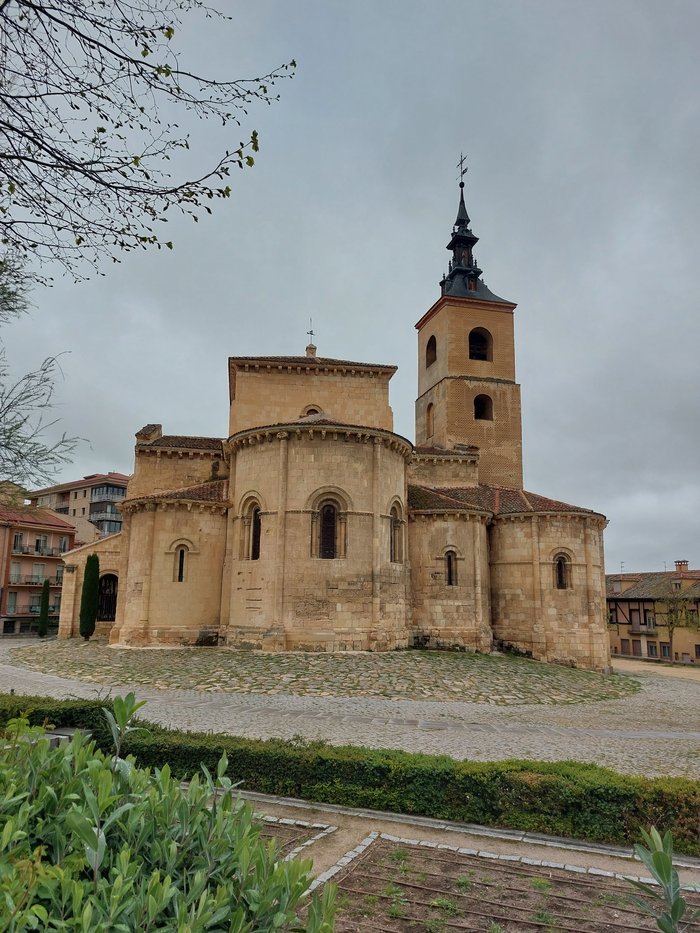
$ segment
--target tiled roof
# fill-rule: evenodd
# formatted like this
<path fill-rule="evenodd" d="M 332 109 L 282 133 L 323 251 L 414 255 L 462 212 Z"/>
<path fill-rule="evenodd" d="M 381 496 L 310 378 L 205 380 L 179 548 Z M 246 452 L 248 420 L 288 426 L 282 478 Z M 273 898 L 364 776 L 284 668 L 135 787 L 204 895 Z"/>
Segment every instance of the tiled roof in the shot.
<path fill-rule="evenodd" d="M 222 440 L 218 438 L 191 436 L 167 435 L 163 435 L 149 442 L 142 442 L 140 446 L 158 447 L 165 448 L 184 448 L 189 449 L 222 450 Z"/>
<path fill-rule="evenodd" d="M 430 487 L 409 485 L 409 508 L 420 510 L 488 511 L 496 515 L 557 512 L 596 515 L 593 511 L 520 490 L 482 484 L 471 487 Z"/>
<path fill-rule="evenodd" d="M 449 449 L 440 447 L 426 446 L 414 447 L 415 453 L 420 456 L 445 455 L 453 456 L 463 454 L 470 454 L 479 451 L 479 447 L 474 445 L 460 445 L 459 447 Z"/>
<path fill-rule="evenodd" d="M 388 429 L 372 426 L 353 424 L 332 419 L 322 413 L 322 414 L 305 416 L 293 421 L 279 422 L 274 424 L 260 425 L 243 429 L 231 437 L 262 431 L 268 431 L 279 430 L 288 428 L 305 429 L 317 427 L 328 427 L 332 429 L 336 429 L 341 432 L 345 430 L 355 431 L 380 432 L 392 435 L 410 446 L 411 442 L 401 435 L 396 434 Z"/>
<path fill-rule="evenodd" d="M 212 480 L 207 482 L 138 498 L 153 500 L 180 500 L 210 502 L 227 502 L 228 485 L 227 480 Z"/>
<path fill-rule="evenodd" d="M 28 497 L 35 498 L 40 495 L 60 492 L 74 489 L 99 485 L 105 483 L 122 484 L 126 484 L 131 476 L 116 472 L 89 474 L 79 480 L 62 483 L 34 491 L 28 494 Z"/>
<path fill-rule="evenodd" d="M 274 364 L 316 367 L 348 367 L 358 369 L 385 370 L 396 371 L 398 367 L 394 365 L 370 363 L 319 357 L 297 356 L 271 356 L 267 357 L 229 357 L 231 363 L 243 365 L 247 364 L 256 365 Z"/>
<path fill-rule="evenodd" d="M 644 600 L 665 599 L 671 597 L 681 597 L 691 599 L 700 599 L 700 571 L 679 572 L 675 571 L 660 571 L 634 574 L 617 574 L 606 575 L 606 594 L 608 598 L 619 600 Z M 626 587 L 624 592 L 615 592 L 615 585 L 621 582 L 629 583 L 631 580 L 633 585 Z M 681 581 L 682 585 L 680 590 L 673 589 L 673 581 Z"/>
<path fill-rule="evenodd" d="M 6 524 L 15 524 L 39 526 L 50 526 L 62 531 L 75 532 L 75 526 L 66 521 L 57 517 L 52 512 L 30 507 L 24 509 L 18 509 L 0 508 L 0 522 Z"/>

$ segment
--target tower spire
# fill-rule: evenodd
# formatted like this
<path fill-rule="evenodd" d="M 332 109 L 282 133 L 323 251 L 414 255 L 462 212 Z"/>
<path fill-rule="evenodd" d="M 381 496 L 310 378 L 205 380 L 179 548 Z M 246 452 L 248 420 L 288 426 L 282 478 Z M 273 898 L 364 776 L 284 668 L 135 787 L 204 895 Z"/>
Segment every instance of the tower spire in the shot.
<path fill-rule="evenodd" d="M 446 248 L 452 253 L 447 274 L 440 283 L 442 295 L 450 295 L 455 297 L 494 300 L 503 300 L 492 294 L 481 279 L 482 270 L 478 266 L 472 250 L 479 239 L 472 231 L 464 197 L 464 177 L 468 170 L 465 164 L 465 157 L 461 153 L 458 165 L 459 174 L 458 178 L 460 190 L 458 212 L 454 223 L 450 241 Z"/>

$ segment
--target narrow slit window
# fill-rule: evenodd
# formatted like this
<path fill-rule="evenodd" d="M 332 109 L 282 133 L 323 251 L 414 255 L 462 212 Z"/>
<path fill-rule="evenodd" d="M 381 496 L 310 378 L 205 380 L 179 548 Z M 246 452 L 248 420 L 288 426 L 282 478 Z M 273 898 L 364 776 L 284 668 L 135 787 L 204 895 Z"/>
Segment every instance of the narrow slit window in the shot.
<path fill-rule="evenodd" d="M 457 586 L 457 570 L 456 553 L 453 551 L 448 551 L 445 555 L 445 580 L 447 586 Z"/>
<path fill-rule="evenodd" d="M 176 582 L 184 582 L 185 576 L 185 565 L 187 549 L 183 546 L 182 546 L 177 549 L 176 558 L 177 563 L 176 568 Z"/>
<path fill-rule="evenodd" d="M 252 512 L 251 519 L 251 537 L 250 560 L 260 560 L 261 538 L 261 508 L 255 507 Z"/>
<path fill-rule="evenodd" d="M 330 503 L 326 503 L 321 507 L 320 522 L 320 543 L 319 556 L 323 559 L 335 559 L 337 555 L 336 541 L 338 518 L 337 510 L 336 506 Z"/>
<path fill-rule="evenodd" d="M 555 588 L 562 590 L 570 589 L 571 585 L 570 560 L 566 555 L 560 554 L 555 557 L 554 566 L 554 576 Z"/>

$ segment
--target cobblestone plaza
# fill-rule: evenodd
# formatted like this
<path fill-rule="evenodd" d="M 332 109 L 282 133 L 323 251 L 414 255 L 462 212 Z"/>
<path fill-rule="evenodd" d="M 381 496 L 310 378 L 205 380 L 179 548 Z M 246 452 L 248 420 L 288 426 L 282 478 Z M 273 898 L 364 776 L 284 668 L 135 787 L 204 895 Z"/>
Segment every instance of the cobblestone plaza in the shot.
<path fill-rule="evenodd" d="M 336 743 L 403 749 L 483 761 L 516 758 L 589 761 L 629 774 L 699 776 L 700 761 L 700 671 L 619 664 L 630 672 L 606 676 L 511 657 L 409 651 L 384 654 L 275 654 L 199 648 L 142 650 L 111 648 L 97 642 L 81 643 L 76 640 L 64 643 L 0 645 L 0 682 L 2 690 L 62 697 L 92 697 L 132 690 L 147 702 L 144 717 L 163 725 L 186 730 L 219 732 L 260 738 L 301 736 Z"/>

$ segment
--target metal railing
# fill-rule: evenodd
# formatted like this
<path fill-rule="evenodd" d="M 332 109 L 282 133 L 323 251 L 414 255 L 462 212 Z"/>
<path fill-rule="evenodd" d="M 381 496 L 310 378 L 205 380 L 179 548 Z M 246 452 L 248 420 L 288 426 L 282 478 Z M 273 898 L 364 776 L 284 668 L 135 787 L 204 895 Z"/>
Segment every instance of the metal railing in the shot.
<path fill-rule="evenodd" d="M 12 585 L 34 585 L 39 586 L 43 585 L 44 580 L 48 578 L 50 586 L 62 586 L 63 577 L 48 577 L 44 575 L 39 576 L 33 575 L 11 575 L 9 579 L 8 583 Z"/>

